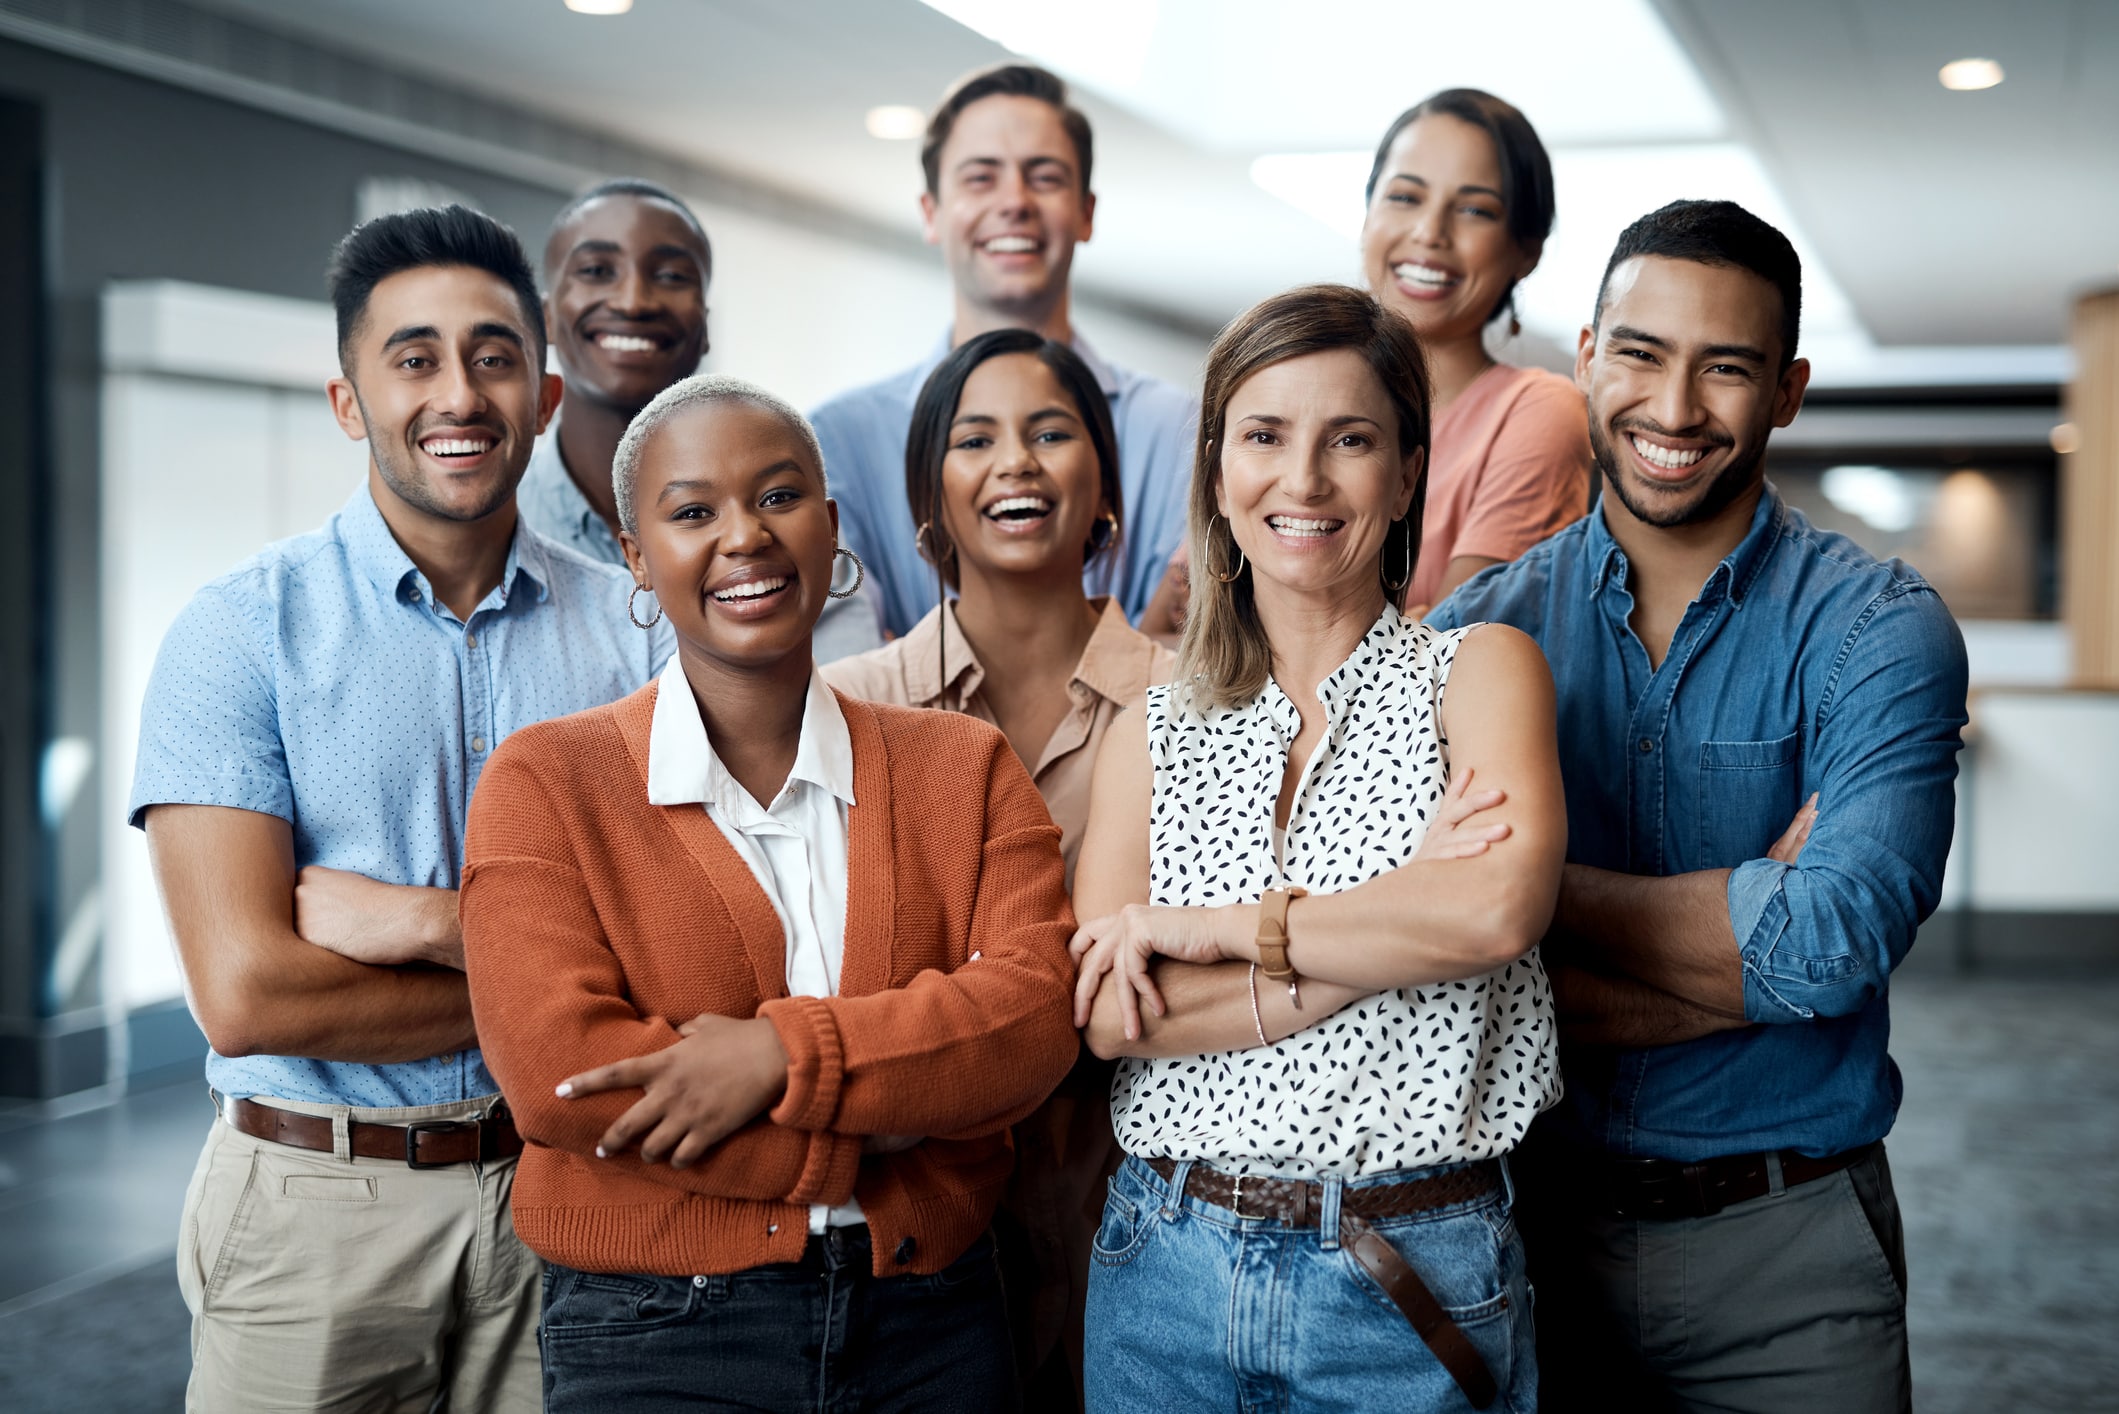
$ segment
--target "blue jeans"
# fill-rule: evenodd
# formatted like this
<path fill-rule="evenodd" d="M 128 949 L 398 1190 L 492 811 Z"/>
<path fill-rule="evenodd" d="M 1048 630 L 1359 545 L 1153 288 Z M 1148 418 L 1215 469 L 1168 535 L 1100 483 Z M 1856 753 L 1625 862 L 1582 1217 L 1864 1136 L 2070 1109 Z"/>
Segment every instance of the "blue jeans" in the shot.
<path fill-rule="evenodd" d="M 1183 1168 L 1167 1183 L 1138 1158 L 1129 1157 L 1114 1177 L 1092 1252 L 1087 1318 L 1086 1394 L 1089 1411 L 1242 1411 L 1246 1414 L 1465 1410 L 1470 1403 L 1396 1306 L 1337 1239 L 1338 1194 L 1326 1192 L 1324 1228 L 1303 1230 L 1237 1214 L 1182 1193 Z M 1501 1392 L 1492 1409 L 1530 1414 L 1537 1401 L 1533 1323 L 1522 1249 L 1507 1200 L 1499 1193 L 1469 1203 L 1375 1223 L 1478 1350 Z M 1342 1190 L 1404 1180 L 1399 1176 L 1348 1183 Z"/>
<path fill-rule="evenodd" d="M 647 1414 L 681 1410 L 807 1411 L 1010 1411 L 1019 1407 L 1013 1360 L 993 1242 L 985 1236 L 938 1274 L 875 1277 L 865 1226 L 814 1236 L 802 1262 L 768 1265 L 733 1274 L 678 1277 L 583 1272 L 550 1263 L 546 1268 L 540 1340 L 546 1413 L 622 1409 Z"/>

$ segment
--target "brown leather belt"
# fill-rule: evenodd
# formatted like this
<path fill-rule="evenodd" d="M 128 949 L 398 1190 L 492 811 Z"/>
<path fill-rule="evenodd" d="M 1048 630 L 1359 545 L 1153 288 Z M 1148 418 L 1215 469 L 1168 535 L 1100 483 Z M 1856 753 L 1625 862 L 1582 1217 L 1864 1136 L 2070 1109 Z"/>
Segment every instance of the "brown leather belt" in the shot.
<path fill-rule="evenodd" d="M 1771 1189 L 1769 1158 L 1778 1157 L 1783 1188 L 1793 1188 L 1841 1171 L 1869 1157 L 1879 1147 L 1874 1143 L 1825 1157 L 1808 1157 L 1792 1150 L 1734 1155 L 1691 1163 L 1664 1160 L 1604 1157 L 1598 1162 L 1602 1172 L 1605 1206 L 1616 1215 L 1632 1219 L 1663 1220 L 1712 1216 L 1729 1206 L 1766 1195 Z"/>
<path fill-rule="evenodd" d="M 1498 1163 L 1486 1162 L 1400 1183 L 1344 1188 L 1341 1195 L 1340 1242 L 1386 1293 L 1476 1410 L 1487 1408 L 1496 1398 L 1497 1387 L 1482 1357 L 1396 1248 L 1371 1225 L 1375 1221 L 1408 1216 L 1485 1198 L 1503 1187 Z M 1227 1209 L 1241 1218 L 1271 1221 L 1299 1229 L 1320 1226 L 1323 1185 L 1312 1181 L 1231 1176 L 1197 1164 L 1188 1170 L 1183 1193 Z M 1149 1158 L 1144 1162 L 1168 1182 L 1178 1166 L 1170 1159 Z"/>
<path fill-rule="evenodd" d="M 358 1157 L 401 1160 L 410 1168 L 423 1169 L 512 1157 L 521 1154 L 524 1143 L 503 1107 L 484 1120 L 429 1120 L 395 1124 L 352 1122 L 348 1124 L 350 1153 Z M 335 1153 L 332 1118 L 298 1113 L 239 1098 L 223 1101 L 223 1115 L 235 1129 L 254 1138 L 308 1150 Z"/>

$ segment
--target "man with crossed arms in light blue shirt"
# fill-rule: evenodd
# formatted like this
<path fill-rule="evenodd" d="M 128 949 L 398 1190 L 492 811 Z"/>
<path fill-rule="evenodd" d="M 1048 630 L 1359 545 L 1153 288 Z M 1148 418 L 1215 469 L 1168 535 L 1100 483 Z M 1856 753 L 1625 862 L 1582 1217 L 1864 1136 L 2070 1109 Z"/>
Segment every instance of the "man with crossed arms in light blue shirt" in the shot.
<path fill-rule="evenodd" d="M 1090 238 L 1096 201 L 1091 188 L 1092 137 L 1087 118 L 1069 104 L 1065 84 L 1044 69 L 1014 63 L 971 75 L 946 94 L 930 122 L 921 155 L 927 184 L 920 201 L 928 241 L 942 248 L 954 291 L 953 324 L 921 363 L 888 379 L 841 394 L 811 414 L 841 512 L 841 538 L 861 557 L 878 589 L 884 630 L 903 635 L 933 607 L 941 590 L 934 566 L 923 558 L 906 494 L 905 451 L 913 405 L 926 378 L 952 347 L 992 329 L 1028 328 L 1073 345 L 1111 400 L 1127 518 L 1118 554 L 1100 555 L 1084 574 L 1089 593 L 1115 595 L 1131 620 L 1139 621 L 1183 537 L 1197 415 L 1197 397 L 1154 379 L 1109 365 L 1088 347 L 1071 323 L 1069 279 L 1074 248 Z"/>
<path fill-rule="evenodd" d="M 213 1046 L 206 1069 L 219 1112 L 187 1194 L 178 1252 L 179 1283 L 193 1316 L 193 1370 L 186 1407 L 214 1411 L 315 1408 L 537 1409 L 542 1402 L 536 1330 L 541 1266 L 514 1235 L 508 1206 L 518 1140 L 477 1050 L 454 902 L 467 804 L 493 748 L 519 726 L 604 704 L 645 684 L 672 648 L 666 632 L 627 625 L 629 578 L 540 537 L 518 518 L 514 497 L 535 440 L 560 398 L 560 378 L 546 374 L 537 288 L 516 237 L 490 218 L 453 206 L 379 219 L 342 241 L 330 271 L 343 373 L 328 389 L 341 428 L 371 447 L 367 481 L 322 529 L 272 545 L 197 594 L 166 637 L 146 696 L 130 819 L 144 827 L 195 1015 Z"/>

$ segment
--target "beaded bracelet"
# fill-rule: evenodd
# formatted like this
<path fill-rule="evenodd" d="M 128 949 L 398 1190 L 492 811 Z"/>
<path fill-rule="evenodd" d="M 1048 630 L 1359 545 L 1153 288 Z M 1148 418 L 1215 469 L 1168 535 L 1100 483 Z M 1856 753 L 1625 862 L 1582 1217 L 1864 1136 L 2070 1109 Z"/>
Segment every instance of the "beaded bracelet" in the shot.
<path fill-rule="evenodd" d="M 1271 1044 L 1267 1039 L 1263 1025 L 1257 986 L 1258 964 L 1252 963 L 1249 969 L 1249 987 L 1251 1011 L 1259 1045 L 1263 1047 Z"/>

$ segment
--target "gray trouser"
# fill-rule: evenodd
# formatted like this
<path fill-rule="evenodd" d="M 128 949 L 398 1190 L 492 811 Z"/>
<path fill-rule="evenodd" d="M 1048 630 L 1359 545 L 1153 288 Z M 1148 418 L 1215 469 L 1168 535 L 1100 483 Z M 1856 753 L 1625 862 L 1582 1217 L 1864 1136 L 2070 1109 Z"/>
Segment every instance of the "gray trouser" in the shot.
<path fill-rule="evenodd" d="M 1542 1410 L 1729 1411 L 1733 1414 L 1896 1414 L 1910 1409 L 1903 1236 L 1883 1147 L 1848 1169 L 1698 1218 L 1635 1221 L 1590 1209 L 1580 1198 L 1584 1173 L 1547 1147 L 1535 1145 L 1519 1166 L 1519 1213 L 1536 1294 Z"/>

